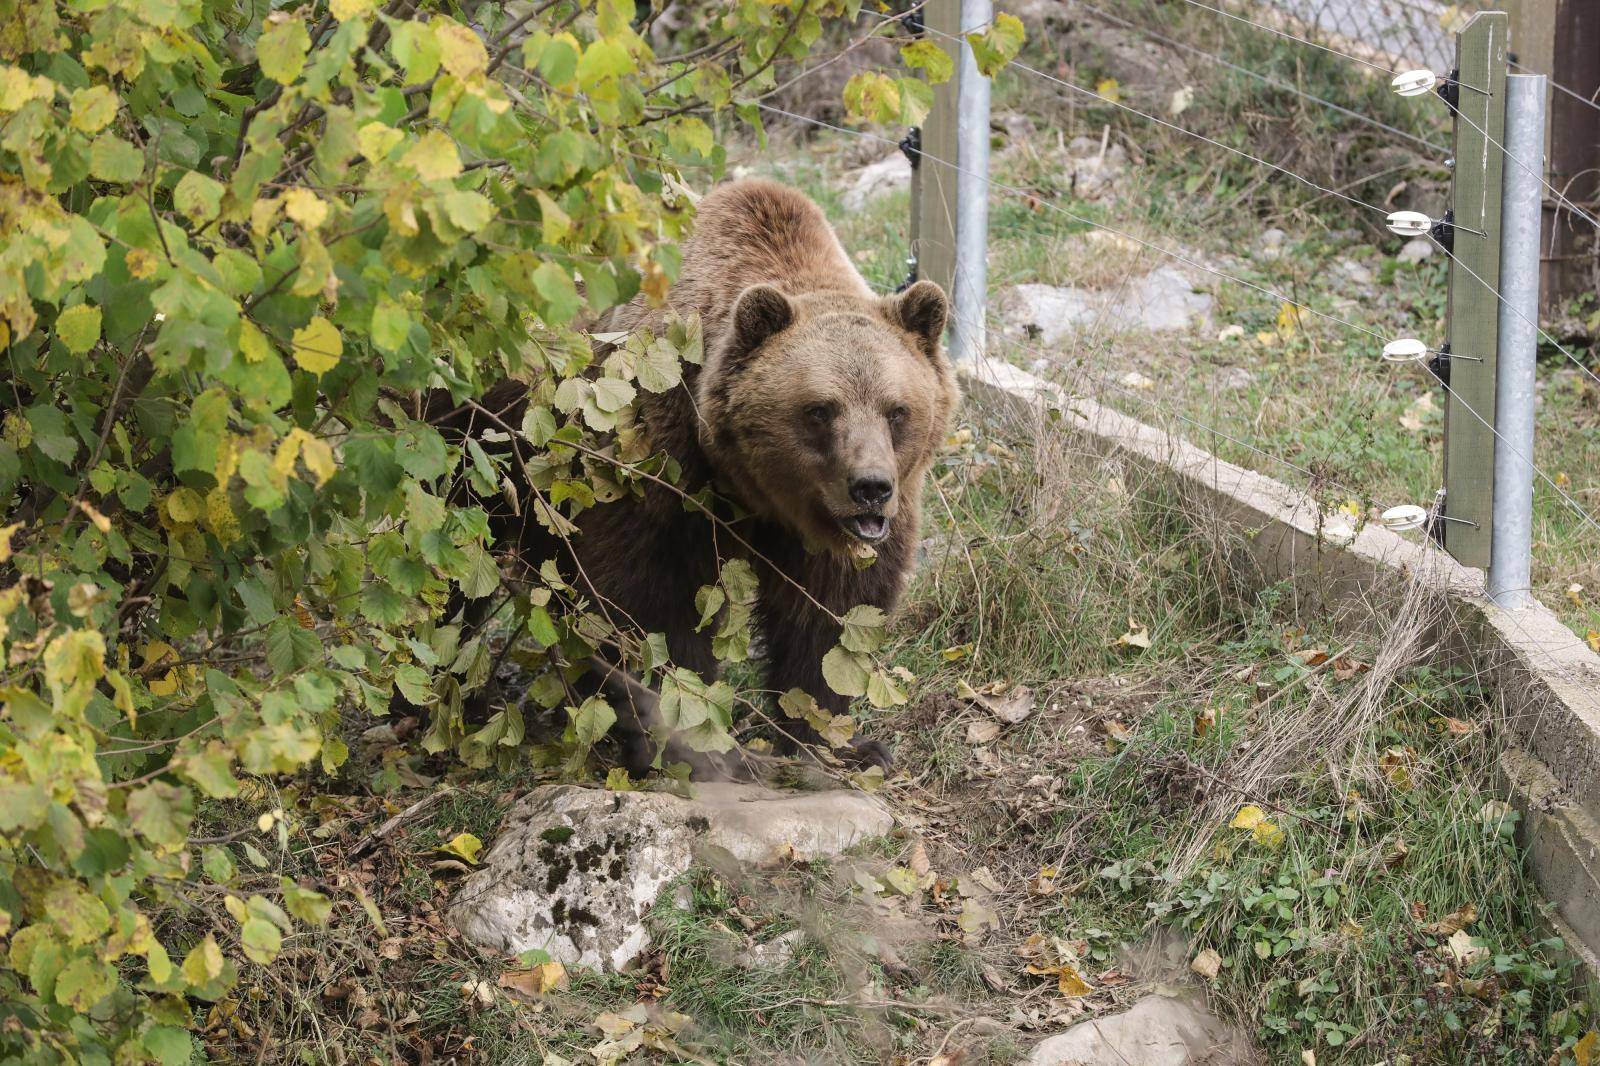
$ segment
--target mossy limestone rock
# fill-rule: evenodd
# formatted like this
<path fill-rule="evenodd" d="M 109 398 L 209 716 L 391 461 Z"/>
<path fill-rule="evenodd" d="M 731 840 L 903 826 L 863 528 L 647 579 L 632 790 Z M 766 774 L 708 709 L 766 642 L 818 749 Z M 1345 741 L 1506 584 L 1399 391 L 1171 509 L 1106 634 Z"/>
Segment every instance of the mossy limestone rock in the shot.
<path fill-rule="evenodd" d="M 465 937 L 486 950 L 511 954 L 539 948 L 568 965 L 615 971 L 628 966 L 649 944 L 645 918 L 663 887 L 690 867 L 698 848 L 717 847 L 746 864 L 826 858 L 890 830 L 893 819 L 880 801 L 856 791 L 780 792 L 749 784 L 696 784 L 692 800 L 661 792 L 614 792 L 572 785 L 541 786 L 522 798 L 507 817 L 506 827 L 486 856 L 482 868 L 469 877 L 450 906 L 450 919 Z"/>

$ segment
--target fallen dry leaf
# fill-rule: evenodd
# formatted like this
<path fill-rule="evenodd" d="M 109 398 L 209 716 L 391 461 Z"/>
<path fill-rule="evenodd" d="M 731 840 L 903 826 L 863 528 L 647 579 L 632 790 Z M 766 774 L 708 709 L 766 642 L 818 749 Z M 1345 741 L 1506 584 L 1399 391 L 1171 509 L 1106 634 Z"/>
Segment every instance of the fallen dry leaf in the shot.
<path fill-rule="evenodd" d="M 1222 961 L 1220 954 L 1213 949 L 1207 948 L 1197 954 L 1190 964 L 1190 970 L 1208 980 L 1214 980 L 1219 971 Z"/>
<path fill-rule="evenodd" d="M 1477 916 L 1475 905 L 1468 903 L 1441 919 L 1424 926 L 1424 932 L 1440 936 L 1451 936 L 1473 923 Z"/>
<path fill-rule="evenodd" d="M 565 987 L 568 979 L 563 964 L 557 960 L 525 969 L 503 971 L 498 978 L 498 986 L 518 997 L 529 1000 L 534 1000 L 559 987 Z"/>
<path fill-rule="evenodd" d="M 1147 627 L 1130 617 L 1128 621 L 1128 631 L 1122 635 L 1114 642 L 1114 646 L 1128 647 L 1143 650 L 1152 647 L 1152 641 Z"/>
<path fill-rule="evenodd" d="M 1488 955 L 1488 949 L 1463 930 L 1458 930 L 1447 939 L 1445 947 L 1453 958 L 1462 965 L 1471 965 Z"/>
<path fill-rule="evenodd" d="M 999 734 L 1001 727 L 999 723 L 991 719 L 979 719 L 969 722 L 966 733 L 968 743 L 976 745 L 985 744 L 995 739 Z"/>

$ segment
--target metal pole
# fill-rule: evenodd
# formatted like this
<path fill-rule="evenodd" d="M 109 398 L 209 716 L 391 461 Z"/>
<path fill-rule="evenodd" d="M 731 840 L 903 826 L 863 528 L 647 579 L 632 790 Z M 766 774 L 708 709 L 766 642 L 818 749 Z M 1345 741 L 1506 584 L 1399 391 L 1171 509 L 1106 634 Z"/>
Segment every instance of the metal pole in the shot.
<path fill-rule="evenodd" d="M 985 348 L 987 221 L 989 153 L 990 81 L 979 73 L 971 47 L 964 42 L 960 45 L 957 144 L 956 264 L 953 281 L 954 322 L 952 326 L 951 356 L 958 362 L 981 359 Z M 992 20 L 991 0 L 961 0 L 961 27 L 963 34 L 982 30 Z"/>
<path fill-rule="evenodd" d="M 1534 422 L 1538 316 L 1540 303 L 1542 188 L 1538 177 L 1544 170 L 1546 79 L 1543 75 L 1511 75 L 1506 78 L 1505 153 L 1524 163 L 1504 166 L 1500 250 L 1500 291 L 1504 306 L 1498 322 L 1498 363 L 1496 379 L 1496 426 L 1499 436 L 1494 451 L 1494 489 L 1488 595 L 1497 606 L 1514 610 L 1526 606 L 1531 598 L 1531 558 Z"/>

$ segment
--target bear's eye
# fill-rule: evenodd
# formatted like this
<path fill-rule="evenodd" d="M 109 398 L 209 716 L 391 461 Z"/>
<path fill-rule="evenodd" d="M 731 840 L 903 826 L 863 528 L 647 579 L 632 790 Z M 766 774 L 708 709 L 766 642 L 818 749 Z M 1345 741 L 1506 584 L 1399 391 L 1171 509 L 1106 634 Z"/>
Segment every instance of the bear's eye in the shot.
<path fill-rule="evenodd" d="M 897 426 L 903 422 L 908 415 L 908 411 L 906 407 L 902 406 L 895 406 L 886 413 L 886 418 L 891 426 Z"/>
<path fill-rule="evenodd" d="M 818 425 L 827 425 L 833 417 L 833 409 L 831 405 L 824 403 L 815 403 L 807 406 L 804 410 L 805 415 L 808 420 Z"/>

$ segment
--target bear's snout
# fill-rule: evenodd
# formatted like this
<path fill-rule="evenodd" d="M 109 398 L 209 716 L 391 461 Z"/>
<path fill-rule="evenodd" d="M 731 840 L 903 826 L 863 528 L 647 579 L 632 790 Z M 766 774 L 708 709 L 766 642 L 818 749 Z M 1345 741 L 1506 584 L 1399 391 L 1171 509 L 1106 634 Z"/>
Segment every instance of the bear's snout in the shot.
<path fill-rule="evenodd" d="M 849 484 L 849 495 L 854 503 L 871 510 L 879 510 L 891 499 L 894 489 L 892 481 L 881 472 L 870 472 L 852 477 Z"/>

